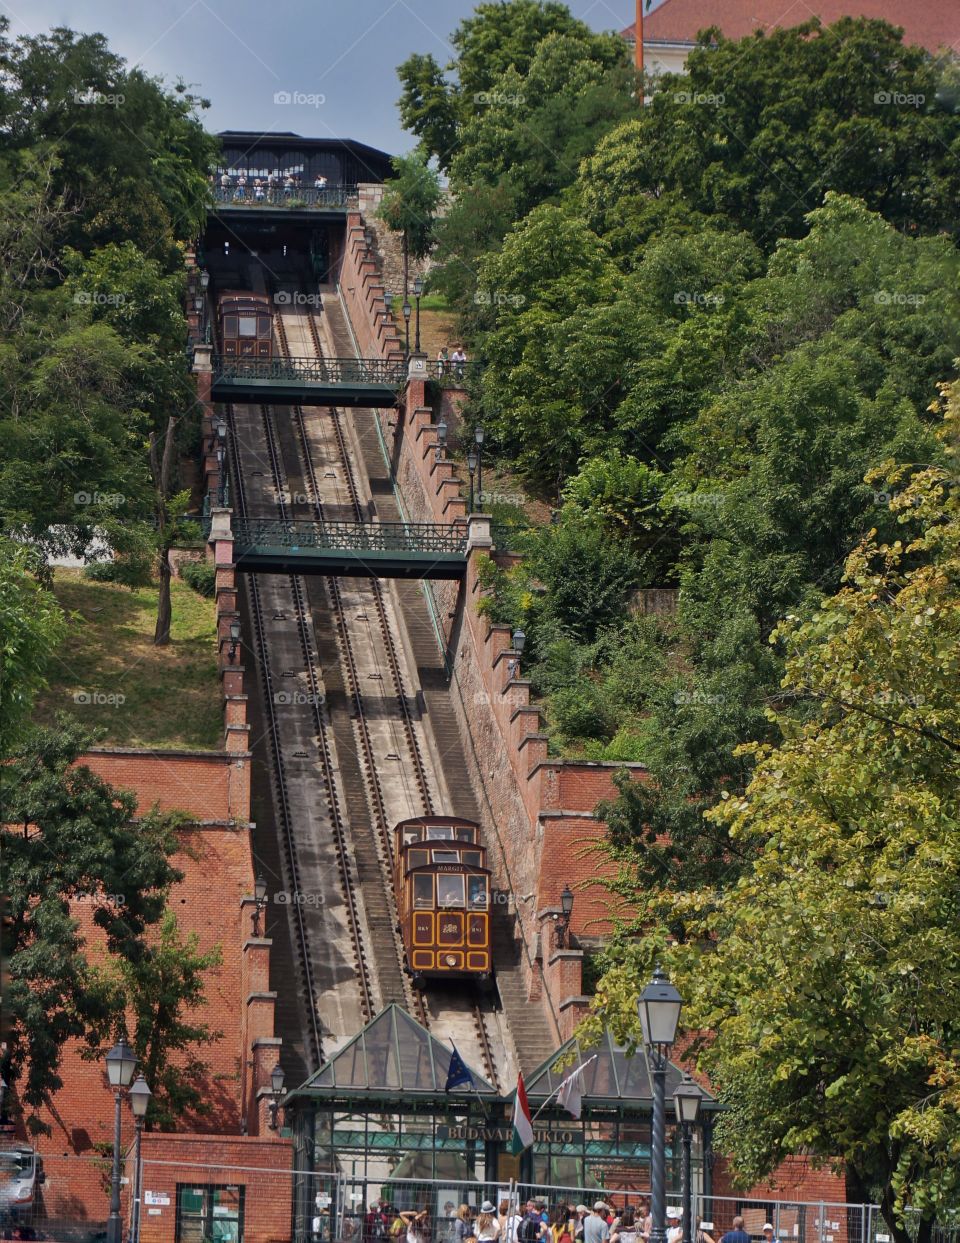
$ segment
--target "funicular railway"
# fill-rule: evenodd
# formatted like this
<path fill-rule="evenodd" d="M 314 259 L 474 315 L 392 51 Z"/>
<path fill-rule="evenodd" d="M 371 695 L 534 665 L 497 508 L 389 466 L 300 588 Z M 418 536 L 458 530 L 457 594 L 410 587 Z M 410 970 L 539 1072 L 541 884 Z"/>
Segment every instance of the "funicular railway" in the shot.
<path fill-rule="evenodd" d="M 256 817 L 263 829 L 258 854 L 274 872 L 268 888 L 287 897 L 271 905 L 267 931 L 274 937 L 283 1062 L 293 1082 L 300 1082 L 390 1003 L 398 1004 L 439 1039 L 454 1044 L 494 1087 L 507 1085 L 517 1066 L 535 1061 L 542 1049 L 529 1039 L 529 1017 L 523 1018 L 519 1045 L 496 983 L 483 971 L 487 988 L 459 980 L 423 988 L 403 939 L 394 881 L 396 858 L 394 827 L 402 821 L 449 816 L 479 822 L 433 625 L 419 582 L 396 582 L 347 567 L 348 579 L 321 573 L 315 563 L 307 575 L 292 561 L 244 574 L 250 646 L 256 665 L 262 740 L 255 745 L 259 771 L 271 773 L 269 788 L 261 787 Z M 277 530 L 403 527 L 374 417 L 330 405 L 276 404 L 239 400 L 222 404 L 229 428 L 238 567 L 243 569 L 243 532 L 271 523 Z M 273 360 L 358 357 L 352 330 L 337 288 L 317 289 L 302 259 L 270 253 L 216 273 L 217 285 L 246 288 L 271 300 Z M 486 924 L 485 963 L 495 954 Z"/>

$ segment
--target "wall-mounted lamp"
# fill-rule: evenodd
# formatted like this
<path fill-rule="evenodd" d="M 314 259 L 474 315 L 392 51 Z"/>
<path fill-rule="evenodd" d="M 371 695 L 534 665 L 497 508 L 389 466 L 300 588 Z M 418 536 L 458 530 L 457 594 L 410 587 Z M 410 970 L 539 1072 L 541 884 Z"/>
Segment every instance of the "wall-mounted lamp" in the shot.
<path fill-rule="evenodd" d="M 228 659 L 232 664 L 235 660 L 240 643 L 241 631 L 240 621 L 235 620 L 230 623 L 229 631 L 230 647 L 228 654 Z"/>

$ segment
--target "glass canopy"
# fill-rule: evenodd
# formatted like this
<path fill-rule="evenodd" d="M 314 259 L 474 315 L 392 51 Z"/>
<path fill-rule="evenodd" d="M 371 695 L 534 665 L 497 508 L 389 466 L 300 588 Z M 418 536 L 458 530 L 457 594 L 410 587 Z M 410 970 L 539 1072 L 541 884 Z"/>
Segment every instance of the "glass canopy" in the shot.
<path fill-rule="evenodd" d="M 625 1047 L 616 1043 L 609 1030 L 605 1030 L 597 1045 L 584 1049 L 576 1038 L 571 1039 L 535 1070 L 525 1082 L 528 1098 L 542 1100 L 553 1094 L 578 1065 L 589 1062 L 582 1075 L 580 1086 L 584 1105 L 602 1106 L 621 1105 L 642 1111 L 648 1109 L 652 1102 L 651 1084 L 643 1049 L 639 1048 L 630 1056 Z M 683 1072 L 673 1064 L 667 1062 L 666 1093 L 669 1098 L 682 1079 Z M 703 1109 L 717 1108 L 716 1098 L 704 1091 Z"/>
<path fill-rule="evenodd" d="M 458 1095 L 498 1097 L 496 1089 L 473 1068 L 468 1066 L 474 1085 L 462 1084 L 445 1093 L 452 1052 L 396 1003 L 391 1003 L 290 1096 L 320 1097 L 344 1093 L 397 1098 Z"/>

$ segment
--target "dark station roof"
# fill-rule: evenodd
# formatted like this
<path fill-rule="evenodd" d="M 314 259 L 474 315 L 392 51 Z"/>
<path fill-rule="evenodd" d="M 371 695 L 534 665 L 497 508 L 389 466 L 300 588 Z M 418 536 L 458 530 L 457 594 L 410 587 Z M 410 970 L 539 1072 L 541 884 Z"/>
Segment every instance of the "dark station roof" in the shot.
<path fill-rule="evenodd" d="M 260 149 L 295 148 L 312 152 L 326 151 L 333 152 L 348 152 L 358 157 L 365 158 L 372 162 L 389 164 L 392 158 L 389 153 L 352 139 L 305 137 L 291 131 L 273 131 L 265 132 L 224 130 L 216 135 L 224 145 L 239 146 L 254 150 Z"/>

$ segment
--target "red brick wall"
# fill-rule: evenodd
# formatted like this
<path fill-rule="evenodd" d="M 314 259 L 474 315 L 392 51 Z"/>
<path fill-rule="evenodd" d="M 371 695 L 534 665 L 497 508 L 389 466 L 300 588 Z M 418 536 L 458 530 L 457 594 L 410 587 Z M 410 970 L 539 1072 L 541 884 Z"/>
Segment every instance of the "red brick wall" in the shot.
<path fill-rule="evenodd" d="M 223 822 L 234 820 L 245 823 L 249 820 L 249 757 L 225 752 L 147 751 L 123 748 L 91 748 L 80 760 L 104 780 L 119 788 L 136 791 L 138 798 L 138 811 L 142 814 L 157 803 L 162 811 L 184 809 L 199 822 Z"/>
<path fill-rule="evenodd" d="M 402 358 L 402 350 L 398 331 L 395 324 L 384 324 L 385 303 L 383 299 L 384 286 L 379 264 L 375 256 L 368 256 L 364 236 L 364 221 L 359 211 L 350 211 L 347 216 L 343 254 L 339 274 L 339 282 L 354 332 L 363 357 L 374 358 Z M 400 307 L 395 305 L 395 313 Z"/>
<path fill-rule="evenodd" d="M 178 1185 L 197 1187 L 207 1185 L 244 1187 L 244 1243 L 270 1243 L 289 1239 L 292 1213 L 291 1192 L 292 1145 L 288 1141 L 272 1138 L 237 1137 L 217 1135 L 204 1136 L 156 1135 L 145 1135 L 143 1144 L 144 1192 L 152 1192 L 152 1199 L 169 1199 L 169 1205 L 143 1205 L 141 1212 L 141 1243 L 173 1243 L 175 1236 L 175 1211 Z"/>

